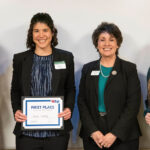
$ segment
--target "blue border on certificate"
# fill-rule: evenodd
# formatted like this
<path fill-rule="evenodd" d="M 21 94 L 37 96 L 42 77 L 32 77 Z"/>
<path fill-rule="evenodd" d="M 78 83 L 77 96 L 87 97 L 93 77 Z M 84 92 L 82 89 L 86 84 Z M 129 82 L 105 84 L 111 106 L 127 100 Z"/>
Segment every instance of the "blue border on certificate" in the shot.
<path fill-rule="evenodd" d="M 35 125 L 28 124 L 27 120 L 25 121 L 25 125 L 29 127 L 30 126 L 60 126 L 60 118 L 58 118 L 58 124 L 33 124 Z M 50 102 L 53 100 L 26 100 L 26 104 L 25 103 L 26 107 L 25 114 L 27 117 L 27 112 L 28 104 L 27 103 L 32 102 Z M 57 101 L 58 105 L 58 113 L 60 113 L 60 105 Z M 54 101 L 55 101 L 55 100 L 54 99 Z"/>

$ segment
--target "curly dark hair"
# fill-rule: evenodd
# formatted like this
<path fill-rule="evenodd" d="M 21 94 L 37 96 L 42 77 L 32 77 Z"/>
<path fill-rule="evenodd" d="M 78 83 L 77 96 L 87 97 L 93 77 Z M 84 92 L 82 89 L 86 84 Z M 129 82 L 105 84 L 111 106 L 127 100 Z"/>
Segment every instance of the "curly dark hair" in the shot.
<path fill-rule="evenodd" d="M 39 22 L 42 23 L 46 24 L 51 30 L 53 34 L 52 40 L 51 42 L 51 46 L 54 47 L 58 44 L 57 35 L 57 30 L 54 25 L 53 21 L 50 15 L 46 13 L 38 13 L 34 15 L 31 20 L 29 29 L 28 30 L 27 39 L 26 44 L 27 48 L 32 49 L 34 50 L 35 48 L 35 43 L 33 41 L 33 28 L 35 24 Z"/>
<path fill-rule="evenodd" d="M 98 52 L 98 48 L 97 50 L 99 36 L 100 34 L 106 32 L 115 37 L 116 38 L 118 47 L 119 47 L 120 47 L 123 40 L 123 38 L 120 30 L 115 24 L 106 22 L 102 22 L 94 31 L 92 35 L 92 40 L 94 45 Z M 118 55 L 118 49 L 120 48 L 118 48 L 116 52 L 116 55 Z"/>

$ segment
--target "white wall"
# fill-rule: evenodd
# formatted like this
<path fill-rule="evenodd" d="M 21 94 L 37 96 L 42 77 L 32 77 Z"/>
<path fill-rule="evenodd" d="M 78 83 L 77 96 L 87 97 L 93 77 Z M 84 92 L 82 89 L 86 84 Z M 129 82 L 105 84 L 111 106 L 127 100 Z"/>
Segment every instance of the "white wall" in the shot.
<path fill-rule="evenodd" d="M 40 1 L 34 0 L 1 0 L 0 3 L 0 77 L 1 81 L 0 85 L 1 89 L 0 100 L 0 108 L 2 108 L 0 112 L 0 146 L 7 148 L 15 148 L 14 137 L 12 133 L 14 123 L 10 103 L 9 91 L 11 78 L 11 69 L 8 70 L 8 68 L 11 64 L 13 54 L 19 52 L 26 50 L 25 42 L 26 40 L 26 36 L 30 20 L 33 15 L 38 12 L 47 12 L 51 15 L 58 30 L 59 47 L 67 50 L 73 52 L 75 57 L 76 69 L 76 78 L 77 86 L 79 81 L 81 68 L 84 63 L 97 59 L 98 57 L 91 40 L 91 35 L 94 29 L 103 21 L 112 22 L 118 25 L 121 30 L 123 34 L 124 39 L 120 52 L 120 56 L 137 64 L 138 71 L 141 82 L 143 95 L 144 99 L 146 98 L 146 76 L 147 70 L 150 65 L 150 10 L 149 8 L 150 4 L 150 0 L 44 0 Z M 144 136 L 142 137 L 141 144 L 142 147 L 150 147 L 149 138 L 150 140 L 150 134 L 148 135 L 150 131 L 149 127 L 144 124 L 144 120 L 142 120 L 141 125 L 144 131 Z M 142 114 L 141 115 L 140 119 L 143 119 Z M 6 109 L 2 106 L 5 105 Z"/>

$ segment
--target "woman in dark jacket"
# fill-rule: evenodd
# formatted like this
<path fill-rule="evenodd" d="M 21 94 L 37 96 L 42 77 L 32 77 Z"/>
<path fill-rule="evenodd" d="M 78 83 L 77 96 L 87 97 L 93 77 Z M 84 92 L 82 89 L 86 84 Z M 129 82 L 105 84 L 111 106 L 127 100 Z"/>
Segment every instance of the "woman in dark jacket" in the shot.
<path fill-rule="evenodd" d="M 121 32 L 115 24 L 109 23 L 104 22 L 97 27 L 93 33 L 92 37 L 94 45 L 100 55 L 100 59 L 89 63 L 83 66 L 79 89 L 78 102 L 79 111 L 82 125 L 80 135 L 83 139 L 84 150 L 89 150 L 109 149 L 114 150 L 128 150 L 126 149 L 138 150 L 140 132 L 139 125 L 137 120 L 137 116 L 139 109 L 141 98 L 141 90 L 136 68 L 135 64 L 124 60 L 118 57 L 118 51 L 123 39 Z"/>
<path fill-rule="evenodd" d="M 11 92 L 11 99 L 13 111 L 15 117 L 16 123 L 14 133 L 16 136 L 16 150 L 67 150 L 67 148 L 69 137 L 69 133 L 72 128 L 71 120 L 70 120 L 74 105 L 75 94 L 74 71 L 74 66 L 73 57 L 72 53 L 60 49 L 54 48 L 58 44 L 57 39 L 57 31 L 54 25 L 51 17 L 46 13 L 37 13 L 31 20 L 30 27 L 28 31 L 27 42 L 27 47 L 30 50 L 14 55 L 13 64 L 13 72 Z M 21 123 L 25 122 L 27 118 L 21 111 L 22 106 L 21 97 L 24 96 L 40 96 L 44 97 L 51 96 L 64 96 L 64 110 L 60 113 L 58 117 L 64 117 L 64 126 L 63 130 L 31 130 L 21 131 Z"/>

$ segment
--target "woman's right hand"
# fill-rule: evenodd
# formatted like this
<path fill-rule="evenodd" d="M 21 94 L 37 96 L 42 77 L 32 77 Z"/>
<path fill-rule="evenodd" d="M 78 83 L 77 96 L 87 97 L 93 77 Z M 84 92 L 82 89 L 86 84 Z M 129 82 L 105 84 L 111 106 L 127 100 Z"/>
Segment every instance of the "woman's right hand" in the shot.
<path fill-rule="evenodd" d="M 103 141 L 103 137 L 104 137 L 103 133 L 99 131 L 96 131 L 92 133 L 91 136 L 91 137 L 95 142 L 98 146 L 98 147 L 102 148 L 103 146 L 101 144 Z"/>
<path fill-rule="evenodd" d="M 26 115 L 23 114 L 21 110 L 17 110 L 15 114 L 15 118 L 16 122 L 23 122 L 27 120 L 27 119 Z"/>

